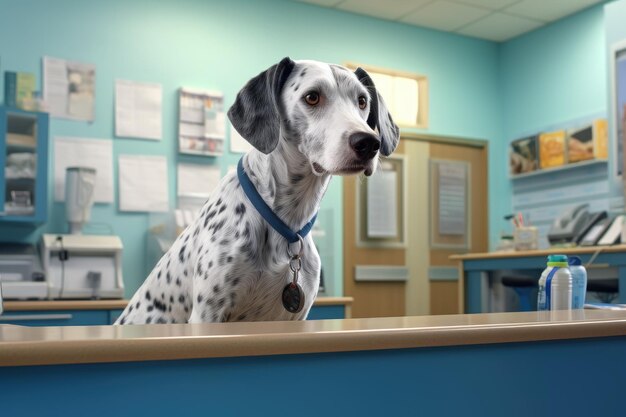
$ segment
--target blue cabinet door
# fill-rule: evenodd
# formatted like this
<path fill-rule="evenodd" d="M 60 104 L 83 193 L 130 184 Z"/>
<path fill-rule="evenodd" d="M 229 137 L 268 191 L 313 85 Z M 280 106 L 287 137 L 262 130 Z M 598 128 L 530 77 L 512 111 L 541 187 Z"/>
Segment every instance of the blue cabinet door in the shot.
<path fill-rule="evenodd" d="M 323 306 L 313 306 L 310 311 L 307 320 L 313 320 L 336 319 L 345 319 L 345 307 L 342 305 L 325 305 Z"/>
<path fill-rule="evenodd" d="M 101 325 L 110 325 L 109 310 L 60 310 L 58 311 L 32 311 L 4 312 L 0 317 L 0 324 L 11 324 L 25 326 L 78 326 Z"/>
<path fill-rule="evenodd" d="M 31 112 L 0 106 L 0 165 L 2 169 L 0 173 L 0 222 L 39 224 L 45 222 L 47 217 L 48 185 L 47 181 L 48 165 L 48 130 L 49 118 L 47 113 Z"/>

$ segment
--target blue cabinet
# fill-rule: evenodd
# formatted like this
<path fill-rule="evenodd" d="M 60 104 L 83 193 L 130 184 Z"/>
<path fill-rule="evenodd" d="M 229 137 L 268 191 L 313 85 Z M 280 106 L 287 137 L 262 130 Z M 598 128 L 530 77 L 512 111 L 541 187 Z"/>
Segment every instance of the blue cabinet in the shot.
<path fill-rule="evenodd" d="M 42 223 L 46 221 L 48 193 L 47 181 L 48 163 L 48 135 L 49 119 L 46 113 L 31 112 L 0 106 L 0 164 L 3 168 L 0 172 L 0 222 L 25 223 Z"/>
<path fill-rule="evenodd" d="M 80 326 L 103 325 L 111 324 L 109 310 L 52 310 L 50 311 L 32 311 L 4 312 L 0 318 L 0 324 L 11 324 L 25 326 Z"/>

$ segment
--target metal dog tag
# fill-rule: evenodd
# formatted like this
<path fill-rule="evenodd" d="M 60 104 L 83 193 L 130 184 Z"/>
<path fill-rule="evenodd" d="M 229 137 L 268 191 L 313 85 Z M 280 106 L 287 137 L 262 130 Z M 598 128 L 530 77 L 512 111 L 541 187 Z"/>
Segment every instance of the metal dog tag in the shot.
<path fill-rule="evenodd" d="M 289 263 L 290 268 L 293 273 L 293 278 L 292 282 L 286 285 L 283 290 L 282 297 L 282 302 L 285 309 L 293 314 L 300 312 L 303 308 L 305 300 L 305 296 L 301 287 L 298 283 L 299 272 L 302 266 L 300 253 L 291 256 Z"/>
<path fill-rule="evenodd" d="M 283 291 L 282 296 L 282 302 L 285 309 L 291 313 L 296 313 L 300 312 L 303 308 L 305 299 L 304 293 L 302 289 L 299 284 L 293 282 L 286 285 Z"/>

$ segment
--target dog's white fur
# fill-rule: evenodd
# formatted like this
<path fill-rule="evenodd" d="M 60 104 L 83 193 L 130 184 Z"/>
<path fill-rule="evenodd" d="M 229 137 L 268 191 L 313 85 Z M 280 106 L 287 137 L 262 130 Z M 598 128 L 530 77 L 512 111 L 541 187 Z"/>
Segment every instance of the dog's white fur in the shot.
<path fill-rule="evenodd" d="M 332 175 L 365 173 L 369 175 L 376 170 L 378 154 L 364 161 L 356 157 L 349 144 L 349 136 L 354 133 L 377 135 L 367 122 L 371 107 L 377 107 L 378 131 L 387 135 L 383 148 L 394 149 L 399 139 L 398 131 L 375 89 L 345 68 L 313 61 L 293 61 L 286 59 L 251 80 L 239 94 L 228 114 L 237 130 L 257 148 L 244 156 L 244 168 L 263 199 L 292 230 L 299 230 L 317 211 Z M 170 323 L 236 321 L 297 320 L 305 319 L 318 292 L 321 263 L 310 234 L 304 238 L 304 253 L 299 281 L 305 295 L 305 305 L 301 312 L 293 315 L 283 307 L 281 300 L 282 289 L 292 280 L 286 240 L 266 223 L 247 199 L 235 173 L 225 176 L 202 210 L 199 218 L 180 235 L 132 298 L 116 324 Z M 319 93 L 319 104 L 311 107 L 303 98 L 312 91 Z M 360 96 L 367 97 L 367 106 L 361 109 L 357 103 Z M 291 247 L 292 252 L 298 249 L 296 244 Z"/>

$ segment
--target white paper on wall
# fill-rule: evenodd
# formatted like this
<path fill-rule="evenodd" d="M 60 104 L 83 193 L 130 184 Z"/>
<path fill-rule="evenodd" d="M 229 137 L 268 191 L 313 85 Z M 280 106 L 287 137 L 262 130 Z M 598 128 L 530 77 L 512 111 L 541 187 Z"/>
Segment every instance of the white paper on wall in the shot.
<path fill-rule="evenodd" d="M 167 159 L 163 156 L 119 155 L 119 203 L 120 211 L 165 212 L 169 210 Z"/>
<path fill-rule="evenodd" d="M 182 196 L 209 197 L 212 192 L 217 186 L 220 180 L 220 168 L 217 166 L 193 164 L 178 164 L 177 180 L 178 179 L 177 195 Z"/>
<path fill-rule="evenodd" d="M 96 139 L 61 137 L 55 137 L 54 142 L 54 179 L 55 201 L 60 202 L 65 201 L 65 188 L 66 168 L 71 167 L 87 167 L 96 169 L 96 183 L 94 191 L 94 202 L 99 203 L 109 203 L 113 202 L 113 157 L 112 140 L 108 139 Z"/>
<path fill-rule="evenodd" d="M 368 237 L 376 237 L 393 238 L 398 236 L 397 195 L 397 173 L 394 171 L 380 171 L 367 179 L 367 233 Z"/>
<path fill-rule="evenodd" d="M 231 152 L 236 153 L 246 153 L 254 148 L 253 146 L 241 136 L 231 124 L 230 127 L 230 148 Z"/>
<path fill-rule="evenodd" d="M 438 166 L 439 184 L 438 196 L 439 212 L 439 234 L 444 235 L 465 235 L 466 231 L 467 195 L 467 167 L 465 163 L 453 162 L 439 162 Z"/>
<path fill-rule="evenodd" d="M 116 136 L 148 139 L 157 140 L 161 140 L 162 136 L 162 88 L 161 84 L 151 83 L 145 83 L 123 80 L 116 80 L 115 91 L 115 104 Z"/>
<path fill-rule="evenodd" d="M 76 120 L 93 121 L 95 117 L 95 77 L 96 69 L 95 65 L 48 57 L 43 57 L 43 96 L 51 116 Z"/>

